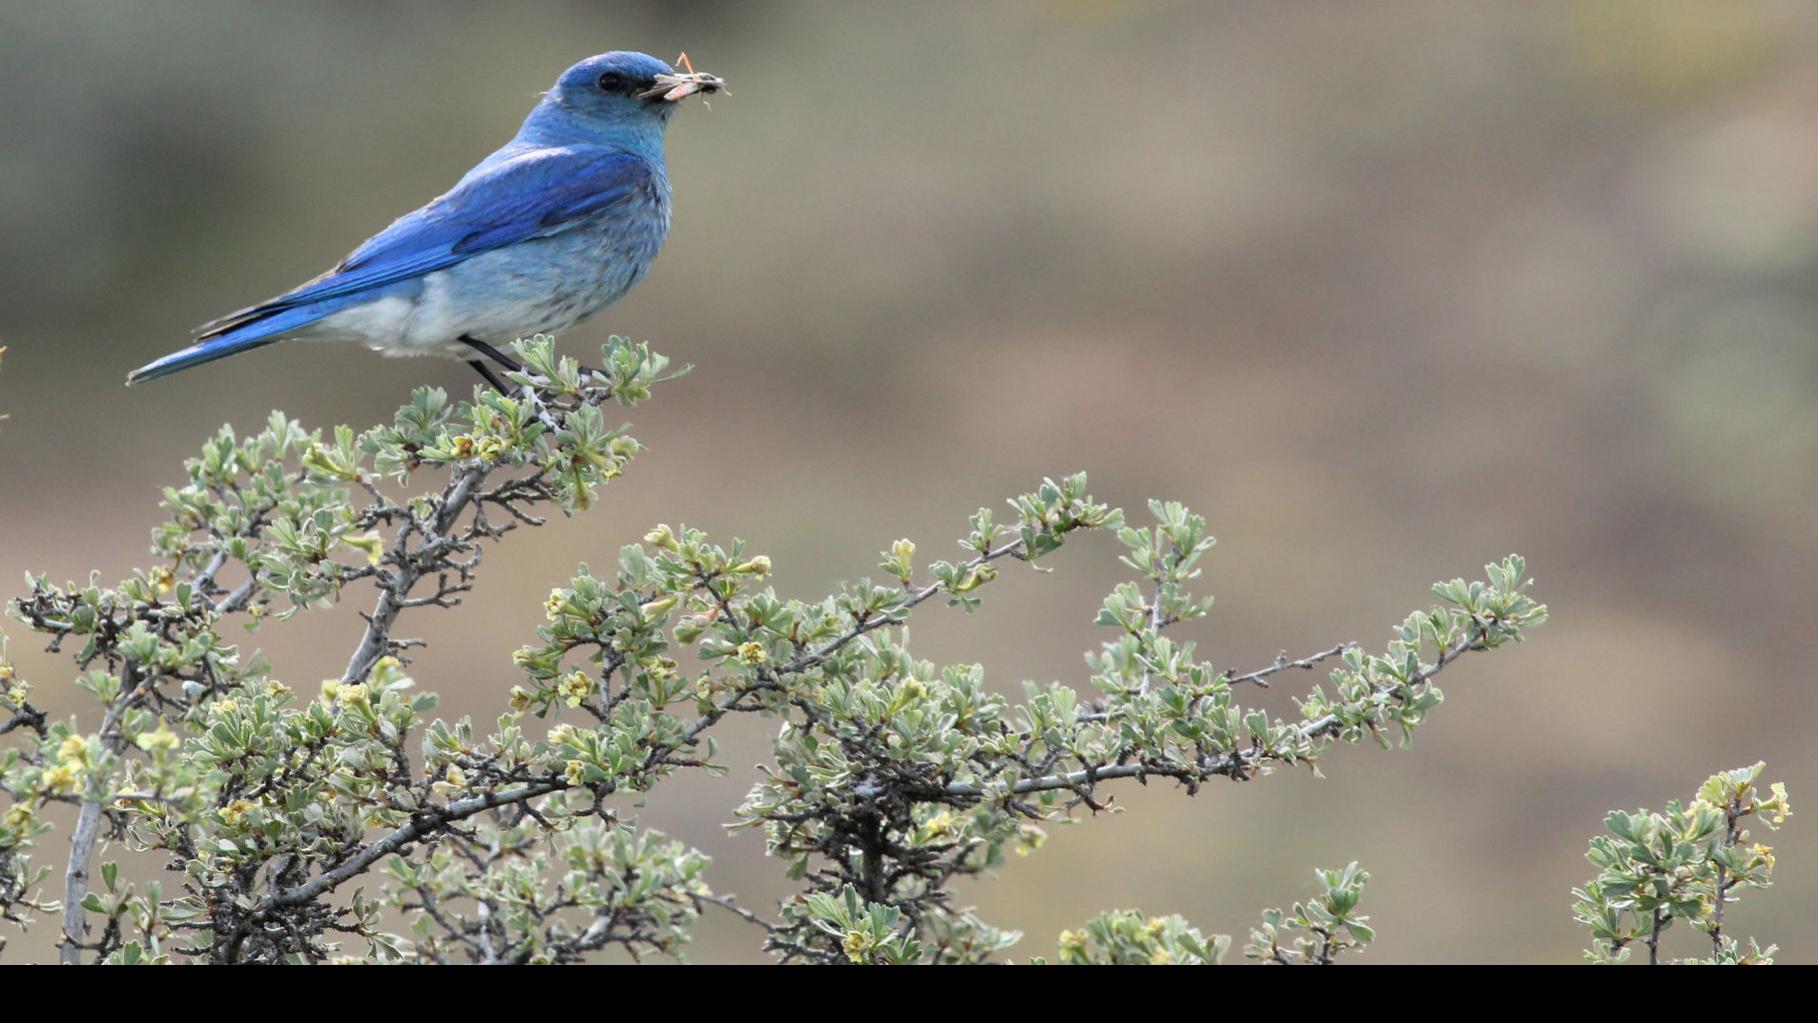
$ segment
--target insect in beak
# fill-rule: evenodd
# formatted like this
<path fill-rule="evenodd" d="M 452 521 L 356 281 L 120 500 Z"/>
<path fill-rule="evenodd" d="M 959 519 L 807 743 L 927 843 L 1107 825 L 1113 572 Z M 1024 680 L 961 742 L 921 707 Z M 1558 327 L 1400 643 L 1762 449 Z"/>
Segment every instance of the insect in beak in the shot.
<path fill-rule="evenodd" d="M 695 71 L 685 52 L 678 57 L 677 63 L 686 72 L 679 74 L 660 74 L 656 76 L 656 86 L 641 94 L 641 98 L 662 100 L 668 102 L 678 102 L 694 94 L 706 95 L 727 91 L 723 80 L 714 75 Z"/>

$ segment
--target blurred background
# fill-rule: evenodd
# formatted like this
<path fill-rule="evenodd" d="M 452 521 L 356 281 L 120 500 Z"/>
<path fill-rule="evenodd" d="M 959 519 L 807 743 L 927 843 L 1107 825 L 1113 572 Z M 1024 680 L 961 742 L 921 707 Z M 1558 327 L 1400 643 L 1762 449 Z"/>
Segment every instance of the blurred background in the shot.
<path fill-rule="evenodd" d="M 633 415 L 649 452 L 591 514 L 512 537 L 466 606 L 409 621 L 433 642 L 413 671 L 452 714 L 494 715 L 550 586 L 663 521 L 699 526 L 773 555 L 782 592 L 807 597 L 863 573 L 902 535 L 941 557 L 969 514 L 1052 474 L 1088 469 L 1097 495 L 1138 512 L 1150 495 L 1187 500 L 1221 538 L 1203 580 L 1219 605 L 1191 634 L 1216 661 L 1247 668 L 1351 639 L 1377 648 L 1429 587 L 1513 550 L 1526 554 L 1554 620 L 1523 647 L 1461 663 L 1441 680 L 1449 700 L 1409 752 L 1339 749 L 1321 781 L 1295 772 L 1186 797 L 1162 785 L 1118 789 L 1123 815 L 1058 829 L 1041 853 L 964 892 L 990 921 L 1029 932 L 1018 955 L 1052 953 L 1055 932 L 1114 906 L 1173 912 L 1242 941 L 1258 909 L 1300 897 L 1315 867 L 1363 861 L 1380 941 L 1362 961 L 1573 962 L 1587 939 L 1571 920 L 1569 888 L 1591 876 L 1582 852 L 1606 810 L 1685 799 L 1708 773 L 1765 759 L 1801 814 L 1778 837 L 1779 883 L 1734 908 L 1734 926 L 1809 962 L 1818 938 L 1818 759 L 1812 755 L 1818 581 L 1818 8 L 1793 2 L 1308 3 L 259 3 L 0 2 L 0 411 L 0 577 L 117 578 L 144 563 L 161 487 L 221 423 L 254 430 L 275 405 L 315 426 L 378 423 L 423 382 L 467 393 L 473 374 L 455 362 L 383 359 L 353 347 L 280 346 L 126 391 L 125 371 L 186 343 L 190 326 L 310 278 L 500 144 L 563 67 L 596 51 L 637 48 L 726 76 L 733 94 L 684 111 L 669 133 L 676 227 L 656 270 L 630 297 L 565 339 L 576 354 L 619 332 L 700 367 Z M 922 657 L 981 663 L 1006 693 L 1026 679 L 1083 683 L 1098 599 L 1120 576 L 1113 539 L 1070 545 L 1047 576 L 1010 570 L 973 618 L 937 609 L 915 627 Z M 667 784 L 640 817 L 714 854 L 713 884 L 761 908 L 789 888 L 756 834 L 723 832 L 774 725 L 748 719 L 727 730 L 728 779 Z M 304 691 L 343 668 L 367 595 L 251 639 Z M 14 658 L 59 713 L 69 668 L 12 625 Z M 747 924 L 706 918 L 693 959 L 761 960 Z M 1299 674 L 1254 697 L 1281 713 L 1313 679 Z M 11 955 L 34 958 L 49 925 Z"/>

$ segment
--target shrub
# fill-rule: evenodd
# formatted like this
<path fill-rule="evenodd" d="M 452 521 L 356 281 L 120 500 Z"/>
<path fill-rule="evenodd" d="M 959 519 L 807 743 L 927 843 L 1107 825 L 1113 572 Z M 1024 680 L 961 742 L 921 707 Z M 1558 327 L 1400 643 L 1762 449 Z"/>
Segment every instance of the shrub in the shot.
<path fill-rule="evenodd" d="M 1144 526 L 1090 495 L 1084 474 L 1046 480 L 999 511 L 978 509 L 954 559 L 927 561 L 909 539 L 889 544 L 876 572 L 815 599 L 783 598 L 769 584 L 770 558 L 683 526 L 657 525 L 600 571 L 583 564 L 547 597 L 545 626 L 512 656 L 519 676 L 498 683 L 496 719 L 446 721 L 410 673 L 406 620 L 455 603 L 478 582 L 486 550 L 550 512 L 584 513 L 642 449 L 625 428 L 608 426 L 607 405 L 635 406 L 676 373 L 645 345 L 612 339 L 600 370 L 584 370 L 541 337 L 516 345 L 526 365 L 506 395 L 478 389 L 470 402 L 424 387 L 384 427 L 312 433 L 279 413 L 249 437 L 224 427 L 163 496 L 168 519 L 153 531 L 154 565 L 112 585 L 31 579 L 10 614 L 73 658 L 90 713 L 51 721 L 0 651 L 8 747 L 0 760 L 0 915 L 23 927 L 37 914 L 61 914 L 64 962 L 276 961 L 575 962 L 610 946 L 638 955 L 679 953 L 700 913 L 735 912 L 781 961 L 967 963 L 1000 960 L 1021 935 L 993 927 L 953 901 L 953 882 L 998 869 L 1042 845 L 1045 824 L 1105 807 L 1107 785 L 1165 779 L 1190 796 L 1211 779 L 1255 780 L 1287 766 L 1320 771 L 1337 744 L 1402 744 L 1443 699 L 1433 679 L 1460 658 L 1516 641 L 1545 620 L 1516 555 L 1486 567 L 1486 579 L 1437 584 L 1438 607 L 1410 614 L 1376 654 L 1350 643 L 1239 673 L 1202 660 L 1176 627 L 1207 615 L 1213 601 L 1191 591 L 1212 542 L 1203 519 L 1175 502 L 1150 501 Z M 1104 599 L 1088 689 L 1032 686 L 1017 700 L 988 688 L 977 664 L 936 666 L 911 654 L 907 622 L 934 605 L 973 612 L 1005 564 L 1041 562 L 1087 531 L 1114 533 L 1131 576 Z M 801 893 L 777 907 L 750 909 L 709 887 L 706 856 L 637 825 L 631 811 L 677 772 L 721 772 L 714 733 L 729 717 L 772 718 L 775 744 L 731 824 L 758 830 Z M 343 674 L 301 693 L 226 637 L 350 598 L 366 586 L 375 593 Z M 1356 903 L 1369 876 L 1354 865 L 1320 873 L 1311 899 L 1264 915 L 1243 954 L 1272 962 L 1323 962 L 1372 938 Z M 1172 918 L 1113 911 L 1059 937 L 1058 962 L 1213 962 L 1231 945 Z M 1764 804 L 1704 800 L 1690 826 L 1717 874 L 1678 879 L 1658 896 L 1656 930 L 1693 908 L 1691 900 L 1764 876 L 1708 807 L 1761 809 Z M 1614 953 L 1633 939 L 1622 884 L 1636 891 L 1650 839 L 1631 826 L 1583 897 Z M 1243 691 L 1293 669 L 1329 669 L 1288 720 L 1239 704 Z M 76 807 L 70 856 L 57 883 L 38 861 L 50 804 Z M 112 859 L 88 872 L 102 838 L 163 867 L 129 878 Z"/>

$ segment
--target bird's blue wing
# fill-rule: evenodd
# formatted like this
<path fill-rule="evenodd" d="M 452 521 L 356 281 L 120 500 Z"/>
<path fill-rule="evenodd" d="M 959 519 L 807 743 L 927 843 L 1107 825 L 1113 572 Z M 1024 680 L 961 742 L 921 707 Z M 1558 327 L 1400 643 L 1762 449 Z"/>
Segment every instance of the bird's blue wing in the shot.
<path fill-rule="evenodd" d="M 198 337 L 206 340 L 285 311 L 364 293 L 452 266 L 479 253 L 559 231 L 655 185 L 653 167 L 643 158 L 621 150 L 592 146 L 537 150 L 511 159 L 469 180 L 422 208 L 402 218 L 360 246 L 330 272 L 289 293 L 207 324 Z"/>
<path fill-rule="evenodd" d="M 202 326 L 196 343 L 130 373 L 128 383 L 153 379 L 265 345 L 349 306 L 357 305 L 378 289 L 455 265 L 480 253 L 562 230 L 656 186 L 656 172 L 648 161 L 629 152 L 603 147 L 568 147 L 536 150 L 512 158 L 467 179 L 426 206 L 402 218 L 358 248 L 331 271 L 290 292 Z"/>

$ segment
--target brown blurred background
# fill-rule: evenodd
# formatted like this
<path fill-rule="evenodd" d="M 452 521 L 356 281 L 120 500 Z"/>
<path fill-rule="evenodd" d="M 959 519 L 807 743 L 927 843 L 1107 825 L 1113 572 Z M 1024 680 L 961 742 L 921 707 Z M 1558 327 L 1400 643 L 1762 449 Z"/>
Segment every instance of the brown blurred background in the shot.
<path fill-rule="evenodd" d="M 145 562 L 160 486 L 221 422 L 252 430 L 274 405 L 319 426 L 380 422 L 417 383 L 468 390 L 472 373 L 452 362 L 383 359 L 351 347 L 282 346 L 125 391 L 124 372 L 186 342 L 189 326 L 307 279 L 396 216 L 435 195 L 513 131 L 537 94 L 573 59 L 615 47 L 690 54 L 734 91 L 678 118 L 669 143 L 676 230 L 648 282 L 567 340 L 571 353 L 626 333 L 700 368 L 633 416 L 650 452 L 593 513 L 510 539 L 466 607 L 408 623 L 435 641 L 415 669 L 452 714 L 493 715 L 549 586 L 662 521 L 695 524 L 775 556 L 780 590 L 805 597 L 873 568 L 899 535 L 939 557 L 971 511 L 1058 472 L 1087 469 L 1100 496 L 1139 511 L 1149 495 L 1187 500 L 1222 539 L 1205 576 L 1219 606 L 1193 634 L 1219 662 L 1248 667 L 1350 638 L 1377 647 L 1429 586 L 1513 550 L 1526 554 L 1555 619 L 1525 647 L 1462 663 L 1442 679 L 1449 699 L 1409 752 L 1341 749 L 1321 781 L 1296 773 L 1185 798 L 1161 785 L 1118 791 L 1127 813 L 1058 830 L 1044 851 L 969 892 L 988 920 L 1028 931 L 1018 955 L 1051 952 L 1055 932 L 1112 906 L 1176 911 L 1241 941 L 1257 909 L 1301 896 L 1314 867 L 1363 860 L 1381 940 L 1363 961 L 1574 961 L 1583 945 L 1567 890 L 1591 874 L 1582 852 L 1606 810 L 1685 798 L 1709 772 L 1766 759 L 1801 813 L 1779 837 L 1779 884 L 1735 910 L 1734 925 L 1810 962 L 1818 935 L 1818 762 L 1811 753 L 1818 555 L 1818 10 L 1798 3 L 822 3 L 0 3 L 0 412 L 0 576 L 118 577 Z M 1120 574 L 1108 536 L 1071 546 L 1046 577 L 1013 570 L 973 618 L 936 610 L 915 629 L 923 657 L 980 662 L 1009 693 L 1024 679 L 1083 682 L 1093 610 Z M 714 884 L 760 907 L 788 888 L 755 834 L 722 832 L 773 725 L 750 719 L 729 732 L 730 779 L 664 787 L 641 818 L 715 854 Z M 305 690 L 342 667 L 359 623 L 346 605 L 255 636 L 285 679 Z M 755 959 L 747 925 L 710 917 L 692 954 L 699 961 Z M 15 659 L 49 696 L 70 673 L 13 625 Z M 1311 679 L 1295 676 L 1259 698 L 1280 712 Z"/>

